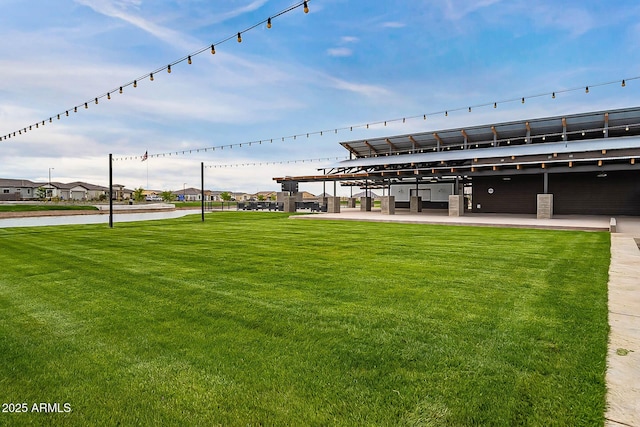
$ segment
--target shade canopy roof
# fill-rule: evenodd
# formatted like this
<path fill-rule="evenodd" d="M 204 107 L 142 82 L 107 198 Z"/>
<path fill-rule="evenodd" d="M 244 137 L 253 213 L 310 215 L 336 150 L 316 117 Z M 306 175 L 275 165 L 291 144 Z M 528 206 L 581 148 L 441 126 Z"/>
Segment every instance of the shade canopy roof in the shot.
<path fill-rule="evenodd" d="M 340 144 L 351 153 L 351 159 L 340 162 L 329 168 L 321 169 L 322 175 L 274 178 L 277 182 L 288 181 L 312 182 L 317 181 L 342 181 L 344 185 L 358 185 L 369 182 L 388 183 L 407 181 L 442 179 L 470 179 L 478 175 L 503 175 L 577 172 L 640 169 L 640 107 L 509 122 L 471 127 L 343 142 Z"/>

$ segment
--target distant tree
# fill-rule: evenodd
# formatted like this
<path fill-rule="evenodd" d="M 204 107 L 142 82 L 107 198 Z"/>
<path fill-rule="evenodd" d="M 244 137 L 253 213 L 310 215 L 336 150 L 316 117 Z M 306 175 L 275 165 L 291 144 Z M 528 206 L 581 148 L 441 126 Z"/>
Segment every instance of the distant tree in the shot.
<path fill-rule="evenodd" d="M 161 198 L 166 202 L 170 202 L 174 200 L 175 200 L 175 195 L 173 192 L 169 191 L 163 191 L 161 194 Z"/>
<path fill-rule="evenodd" d="M 133 196 L 133 199 L 137 202 L 141 202 L 145 199 L 144 190 L 142 187 L 138 187 L 140 188 L 135 189 L 132 196 Z"/>
<path fill-rule="evenodd" d="M 257 196 L 257 200 L 260 201 L 265 201 L 266 199 L 266 197 L 262 194 L 258 194 Z"/>
<path fill-rule="evenodd" d="M 232 198 L 230 193 L 225 191 L 220 194 L 220 198 L 224 201 L 230 201 L 231 199 Z"/>
<path fill-rule="evenodd" d="M 39 199 L 45 199 L 47 196 L 47 190 L 43 187 L 38 187 L 36 191 L 36 197 Z"/>
<path fill-rule="evenodd" d="M 272 193 L 269 197 L 269 200 L 274 201 L 276 200 L 276 195 Z"/>

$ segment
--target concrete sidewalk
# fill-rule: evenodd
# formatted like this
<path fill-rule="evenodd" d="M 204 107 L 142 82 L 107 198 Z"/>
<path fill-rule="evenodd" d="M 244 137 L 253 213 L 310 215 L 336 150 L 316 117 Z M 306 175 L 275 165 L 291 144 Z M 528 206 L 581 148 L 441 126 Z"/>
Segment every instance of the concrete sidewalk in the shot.
<path fill-rule="evenodd" d="M 640 217 L 617 217 L 617 232 L 611 234 L 611 259 L 609 272 L 608 297 L 610 334 L 608 347 L 606 380 L 607 388 L 607 409 L 605 415 L 605 426 L 610 427 L 635 426 L 640 427 L 640 232 Z M 295 219 L 340 220 L 416 223 L 449 225 L 482 226 L 593 231 L 609 231 L 611 217 L 604 216 L 555 216 L 551 219 L 541 220 L 532 215 L 501 215 L 473 214 L 457 217 L 449 217 L 447 211 L 425 211 L 414 215 L 407 211 L 397 210 L 395 215 L 383 215 L 379 209 L 368 212 L 362 212 L 358 209 L 342 209 L 341 213 L 335 214 L 330 213 L 291 216 Z"/>
<path fill-rule="evenodd" d="M 640 232 L 633 227 L 627 227 L 628 233 L 616 233 L 611 235 L 611 262 L 609 272 L 609 322 L 610 328 L 606 379 L 608 390 L 606 420 L 606 426 L 640 426 L 640 251 L 638 245 L 640 241 Z"/>
<path fill-rule="evenodd" d="M 558 215 L 551 219 L 537 219 L 535 215 L 497 214 L 465 214 L 464 216 L 454 217 L 449 216 L 447 210 L 425 210 L 421 213 L 410 213 L 408 209 L 396 209 L 395 215 L 382 214 L 380 209 L 374 209 L 369 212 L 363 212 L 356 208 L 342 208 L 340 213 L 327 213 L 292 216 L 292 219 L 352 220 L 357 221 L 390 222 L 475 226 L 507 227 L 520 228 L 555 229 L 597 231 L 608 231 L 611 217 L 606 216 Z M 626 218 L 618 220 L 618 230 L 622 229 L 626 223 L 637 223 L 640 230 L 640 218 Z"/>

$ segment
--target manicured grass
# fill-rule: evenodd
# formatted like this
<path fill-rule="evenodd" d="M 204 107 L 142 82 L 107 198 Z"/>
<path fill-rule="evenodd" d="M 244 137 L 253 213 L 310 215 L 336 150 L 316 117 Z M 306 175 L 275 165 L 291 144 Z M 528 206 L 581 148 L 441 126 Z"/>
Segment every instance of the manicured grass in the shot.
<path fill-rule="evenodd" d="M 169 221 L 117 224 L 113 230 L 101 225 L 0 230 L 0 389 L 3 403 L 69 402 L 72 413 L 0 414 L 0 424 L 129 425 L 420 425 L 451 426 L 484 425 L 602 425 L 605 402 L 605 361 L 607 341 L 607 273 L 609 261 L 609 235 L 600 233 L 435 226 L 429 225 L 290 220 L 285 213 L 211 212 L 203 224 L 196 215 Z"/>
<path fill-rule="evenodd" d="M 94 206 L 83 205 L 51 204 L 47 204 L 29 205 L 25 204 L 13 205 L 6 205 L 2 204 L 4 205 L 0 205 L 0 212 L 26 212 L 58 210 L 98 210 L 98 208 Z"/>

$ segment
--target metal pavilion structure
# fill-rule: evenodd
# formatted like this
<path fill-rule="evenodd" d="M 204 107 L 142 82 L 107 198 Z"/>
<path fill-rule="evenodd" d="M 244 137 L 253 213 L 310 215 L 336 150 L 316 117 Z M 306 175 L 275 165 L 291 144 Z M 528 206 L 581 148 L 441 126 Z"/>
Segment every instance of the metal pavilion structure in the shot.
<path fill-rule="evenodd" d="M 474 212 L 519 213 L 536 213 L 537 194 L 553 194 L 555 213 L 640 215 L 640 107 L 509 122 L 420 133 L 342 142 L 342 146 L 350 152 L 350 159 L 339 163 L 317 175 L 275 178 L 278 182 L 332 182 L 364 188 L 384 188 L 394 195 L 393 189 L 415 188 L 414 195 L 419 195 L 435 183 L 448 183 L 451 187 L 450 194 L 463 194 L 463 186 L 469 187 L 467 209 Z M 443 198 L 439 204 L 423 200 L 427 207 L 446 207 Z M 408 200 L 395 201 L 397 207 L 408 207 Z"/>

